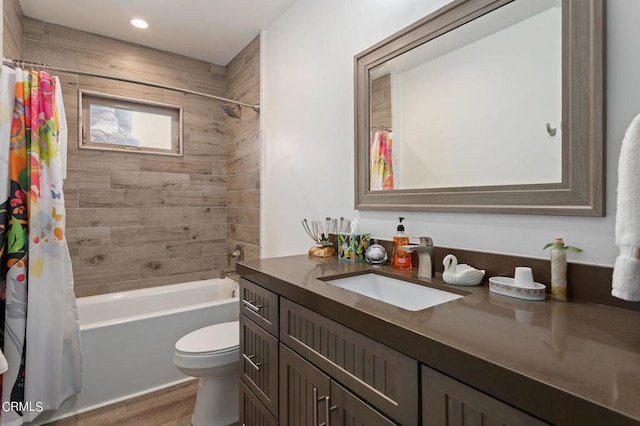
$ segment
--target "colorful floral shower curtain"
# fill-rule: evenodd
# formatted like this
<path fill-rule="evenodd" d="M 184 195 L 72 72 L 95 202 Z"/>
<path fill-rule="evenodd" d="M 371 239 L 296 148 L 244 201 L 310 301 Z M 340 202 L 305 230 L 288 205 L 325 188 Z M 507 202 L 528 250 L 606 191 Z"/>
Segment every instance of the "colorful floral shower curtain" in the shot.
<path fill-rule="evenodd" d="M 392 134 L 387 131 L 378 131 L 374 133 L 370 143 L 370 190 L 390 190 L 394 189 L 393 151 Z"/>
<path fill-rule="evenodd" d="M 43 411 L 57 409 L 64 400 L 81 390 L 82 364 L 80 349 L 78 320 L 70 258 L 64 232 L 65 226 L 64 199 L 62 189 L 62 160 L 60 130 L 67 125 L 60 122 L 61 98 L 59 81 L 45 72 L 14 70 L 4 66 L 1 75 L 0 143 L 2 167 L 0 178 L 0 220 L 1 244 L 0 344 L 10 368 L 2 377 L 2 409 L 0 415 L 0 425 L 17 425 L 33 420 Z M 5 119 L 6 108 L 13 111 L 9 130 Z M 9 102 L 4 94 L 14 92 L 14 102 Z M 3 190 L 8 193 L 6 201 Z"/>

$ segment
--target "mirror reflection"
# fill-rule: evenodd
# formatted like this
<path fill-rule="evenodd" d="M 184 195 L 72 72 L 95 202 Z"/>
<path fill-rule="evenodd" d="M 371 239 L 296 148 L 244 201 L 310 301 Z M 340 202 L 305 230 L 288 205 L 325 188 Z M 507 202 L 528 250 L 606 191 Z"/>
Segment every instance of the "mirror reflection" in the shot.
<path fill-rule="evenodd" d="M 560 0 L 517 0 L 369 70 L 370 117 L 369 190 L 378 190 L 562 183 L 562 33 Z"/>

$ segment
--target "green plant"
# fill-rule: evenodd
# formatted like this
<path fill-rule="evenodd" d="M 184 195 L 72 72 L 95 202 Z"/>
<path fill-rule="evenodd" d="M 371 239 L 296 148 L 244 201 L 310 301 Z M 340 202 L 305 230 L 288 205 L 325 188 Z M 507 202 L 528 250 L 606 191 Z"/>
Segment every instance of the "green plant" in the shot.
<path fill-rule="evenodd" d="M 555 238 L 553 241 L 547 244 L 543 247 L 543 250 L 550 248 L 558 249 L 573 252 L 582 252 L 583 250 L 577 247 L 570 246 L 566 245 L 565 244 L 562 238 Z"/>

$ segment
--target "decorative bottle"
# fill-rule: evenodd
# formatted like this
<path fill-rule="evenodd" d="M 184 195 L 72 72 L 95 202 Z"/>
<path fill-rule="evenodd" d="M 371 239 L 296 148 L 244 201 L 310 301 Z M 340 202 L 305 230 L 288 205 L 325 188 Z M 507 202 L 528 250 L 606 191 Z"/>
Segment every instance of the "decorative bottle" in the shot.
<path fill-rule="evenodd" d="M 404 232 L 404 227 L 402 221 L 405 219 L 402 217 L 399 218 L 400 223 L 397 227 L 397 232 L 393 239 L 393 243 L 392 266 L 396 268 L 403 269 L 409 269 L 412 267 L 411 260 L 411 254 L 400 249 L 400 246 L 409 245 L 409 238 Z"/>
<path fill-rule="evenodd" d="M 567 301 L 567 260 L 566 253 L 567 251 L 578 252 L 582 252 L 581 248 L 565 245 L 563 238 L 557 236 L 552 242 L 548 244 L 542 249 L 551 248 L 550 262 L 551 264 L 551 297 L 556 300 L 561 301 Z"/>
<path fill-rule="evenodd" d="M 561 301 L 567 301 L 567 261 L 566 252 L 564 248 L 564 242 L 562 238 L 556 237 L 553 242 L 554 244 L 551 249 L 550 253 L 551 269 L 551 297 L 556 300 Z"/>

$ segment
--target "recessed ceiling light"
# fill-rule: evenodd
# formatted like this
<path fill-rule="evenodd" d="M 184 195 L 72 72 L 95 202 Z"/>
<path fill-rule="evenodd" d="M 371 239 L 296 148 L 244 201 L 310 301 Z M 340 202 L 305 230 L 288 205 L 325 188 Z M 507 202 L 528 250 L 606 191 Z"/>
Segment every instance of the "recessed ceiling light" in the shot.
<path fill-rule="evenodd" d="M 149 26 L 147 22 L 141 19 L 135 18 L 130 20 L 130 23 L 134 26 L 138 28 L 145 29 Z"/>

